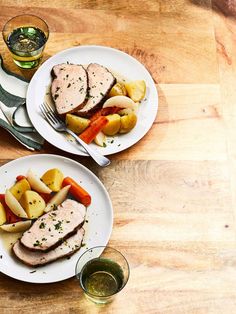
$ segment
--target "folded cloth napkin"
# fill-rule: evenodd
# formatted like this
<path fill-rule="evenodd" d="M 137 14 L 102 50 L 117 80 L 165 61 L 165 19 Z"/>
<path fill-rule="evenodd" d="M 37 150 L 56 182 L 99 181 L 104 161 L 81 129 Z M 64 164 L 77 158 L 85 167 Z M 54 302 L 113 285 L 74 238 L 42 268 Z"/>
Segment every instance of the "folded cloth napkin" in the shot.
<path fill-rule="evenodd" d="M 5 106 L 10 108 L 14 106 L 15 107 L 22 106 L 17 111 L 17 116 L 18 120 L 22 121 L 23 126 L 26 122 L 27 126 L 31 126 L 25 106 L 21 104 L 25 102 L 28 85 L 29 82 L 22 77 L 15 74 L 6 69 L 3 63 L 3 60 L 0 54 L 0 102 Z M 44 142 L 43 138 L 35 131 L 26 133 L 23 128 L 19 127 L 20 126 L 14 127 L 9 121 L 4 113 L 3 107 L 2 110 L 0 108 L 0 126 L 7 130 L 11 134 L 22 144 L 26 147 L 31 150 L 40 150 Z"/>

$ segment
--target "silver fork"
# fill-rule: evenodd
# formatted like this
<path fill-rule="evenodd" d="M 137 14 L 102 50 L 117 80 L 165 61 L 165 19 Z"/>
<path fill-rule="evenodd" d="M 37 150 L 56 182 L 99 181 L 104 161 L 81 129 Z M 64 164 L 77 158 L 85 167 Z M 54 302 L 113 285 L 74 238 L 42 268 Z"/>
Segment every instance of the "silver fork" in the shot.
<path fill-rule="evenodd" d="M 95 150 L 93 149 L 77 136 L 76 134 L 66 127 L 66 124 L 60 119 L 52 108 L 47 103 L 43 103 L 40 107 L 40 109 L 44 117 L 47 121 L 56 131 L 61 132 L 66 132 L 73 136 L 75 139 L 85 150 L 94 160 L 99 165 L 103 167 L 107 166 L 110 164 L 110 160 Z"/>

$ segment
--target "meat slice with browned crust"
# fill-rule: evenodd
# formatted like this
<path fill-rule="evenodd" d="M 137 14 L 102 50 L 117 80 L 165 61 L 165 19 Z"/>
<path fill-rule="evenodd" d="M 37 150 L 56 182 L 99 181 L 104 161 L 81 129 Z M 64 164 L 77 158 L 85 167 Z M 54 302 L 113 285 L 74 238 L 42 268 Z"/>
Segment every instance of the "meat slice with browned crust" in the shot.
<path fill-rule="evenodd" d="M 37 219 L 30 229 L 23 234 L 20 240 L 21 244 L 30 250 L 35 251 L 42 251 L 46 252 L 55 248 L 59 245 L 66 239 L 74 233 L 75 233 L 77 229 L 83 225 L 85 217 L 86 210 L 85 206 L 71 199 L 66 199 L 56 210 L 52 210 L 44 215 Z"/>
<path fill-rule="evenodd" d="M 99 64 L 95 63 L 90 63 L 87 68 L 88 80 L 88 100 L 86 104 L 77 110 L 77 114 L 80 116 L 88 116 L 88 117 L 98 109 L 102 107 L 103 102 L 113 86 L 116 82 L 116 80 L 112 73 L 105 67 Z"/>
<path fill-rule="evenodd" d="M 54 101 L 57 112 L 61 115 L 75 111 L 76 111 L 84 106 L 87 97 L 88 83 L 88 77 L 86 71 L 82 65 L 68 64 L 59 64 L 54 66 L 51 72 L 53 79 L 51 86 L 51 94 Z"/>
<path fill-rule="evenodd" d="M 50 263 L 63 257 L 72 255 L 73 254 L 80 249 L 85 230 L 82 228 L 77 230 L 77 232 L 66 240 L 56 248 L 48 252 L 34 252 L 29 250 L 22 245 L 21 244 L 19 240 L 13 245 L 13 252 L 17 258 L 27 265 L 36 267 L 37 266 L 41 266 Z"/>

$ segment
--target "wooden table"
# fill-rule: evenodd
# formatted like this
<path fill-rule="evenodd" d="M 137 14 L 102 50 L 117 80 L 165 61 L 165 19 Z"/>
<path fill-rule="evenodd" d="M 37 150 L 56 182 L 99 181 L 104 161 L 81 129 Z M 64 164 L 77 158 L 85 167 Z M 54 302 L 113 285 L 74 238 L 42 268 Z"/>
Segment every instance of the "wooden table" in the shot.
<path fill-rule="evenodd" d="M 111 157 L 112 165 L 105 169 L 100 169 L 89 159 L 66 155 L 84 164 L 98 175 L 108 190 L 114 206 L 114 227 L 109 244 L 121 250 L 128 259 L 131 267 L 131 277 L 126 287 L 111 304 L 104 307 L 96 306 L 85 299 L 79 286 L 74 278 L 56 284 L 38 285 L 19 282 L 0 274 L 0 313 L 140 313 L 236 313 L 236 160 L 236 5 L 227 6 L 229 1 L 163 0 L 95 0 L 68 1 L 0 0 L 0 21 L 1 27 L 10 17 L 26 12 L 41 16 L 48 22 L 51 32 L 44 56 L 44 60 L 65 48 L 87 44 L 107 45 L 127 52 L 142 62 L 150 71 L 155 81 L 159 94 L 159 112 L 152 129 L 139 143 L 127 150 Z M 0 144 L 0 160 L 2 165 L 12 159 L 32 154 L 1 129 Z M 5 61 L 10 70 L 20 73 L 19 69 L 14 65 L 2 40 L 0 46 Z M 40 153 L 65 154 L 47 144 Z"/>

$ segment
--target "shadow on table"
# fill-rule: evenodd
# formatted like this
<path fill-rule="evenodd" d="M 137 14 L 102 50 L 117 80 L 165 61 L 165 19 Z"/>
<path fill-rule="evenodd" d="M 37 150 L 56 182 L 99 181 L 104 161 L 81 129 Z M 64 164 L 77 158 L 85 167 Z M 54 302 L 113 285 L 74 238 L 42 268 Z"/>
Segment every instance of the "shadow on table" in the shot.
<path fill-rule="evenodd" d="M 109 305 L 100 306 L 95 308 L 95 305 L 85 297 L 83 292 L 79 285 L 78 280 L 74 277 L 60 282 L 47 284 L 37 284 L 24 282 L 13 279 L 5 275 L 0 273 L 0 287 L 7 295 L 7 302 L 0 305 L 1 309 L 8 311 L 3 313 L 9 313 L 14 310 L 18 309 L 18 313 L 53 313 L 71 313 L 82 313 L 80 310 L 89 306 L 94 307 L 94 313 L 99 314 L 104 314 L 104 306 L 109 310 Z M 22 310 L 25 306 L 25 311 Z"/>
<path fill-rule="evenodd" d="M 217 12 L 222 14 L 227 17 L 236 18 L 236 0 L 211 0 L 213 1 L 205 0 L 189 0 L 192 4 L 200 6 L 207 8 L 211 8 Z"/>

